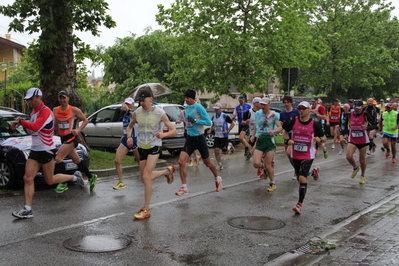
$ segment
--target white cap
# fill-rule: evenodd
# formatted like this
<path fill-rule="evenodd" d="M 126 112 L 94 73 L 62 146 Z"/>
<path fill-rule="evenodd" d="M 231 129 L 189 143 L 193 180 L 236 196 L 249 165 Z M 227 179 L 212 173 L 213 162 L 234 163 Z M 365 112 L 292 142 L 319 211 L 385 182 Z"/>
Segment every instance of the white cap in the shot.
<path fill-rule="evenodd" d="M 261 98 L 259 97 L 255 97 L 252 99 L 252 103 L 259 103 L 261 100 Z"/>
<path fill-rule="evenodd" d="M 219 109 L 223 107 L 222 106 L 220 103 L 216 103 L 213 108 L 215 109 Z"/>
<path fill-rule="evenodd" d="M 270 103 L 270 99 L 266 97 L 263 97 L 260 101 L 259 103 L 262 104 L 269 104 Z"/>
<path fill-rule="evenodd" d="M 129 97 L 125 99 L 124 102 L 125 103 L 130 104 L 134 103 L 134 99 L 130 97 Z"/>
<path fill-rule="evenodd" d="M 310 108 L 310 103 L 306 101 L 303 101 L 299 103 L 298 107 L 301 106 L 302 106 L 308 109 Z"/>
<path fill-rule="evenodd" d="M 24 99 L 28 100 L 35 96 L 42 96 L 42 92 L 39 88 L 35 88 L 34 87 L 30 88 L 26 93 L 26 97 L 25 95 Z"/>

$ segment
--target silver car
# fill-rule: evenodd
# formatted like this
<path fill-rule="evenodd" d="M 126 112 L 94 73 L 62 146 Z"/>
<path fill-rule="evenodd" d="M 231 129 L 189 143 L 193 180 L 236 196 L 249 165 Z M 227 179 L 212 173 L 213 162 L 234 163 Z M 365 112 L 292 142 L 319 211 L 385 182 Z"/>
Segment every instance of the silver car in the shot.
<path fill-rule="evenodd" d="M 119 146 L 121 137 L 123 133 L 122 128 L 122 120 L 123 116 L 126 111 L 122 107 L 122 103 L 105 106 L 88 117 L 89 122 L 82 132 L 82 133 L 88 146 L 95 148 L 110 150 L 114 150 Z M 179 104 L 153 103 L 158 107 L 163 109 L 171 122 L 176 128 L 178 133 L 176 136 L 169 138 L 164 138 L 162 141 L 162 149 L 167 150 L 172 154 L 180 151 L 185 142 L 184 133 L 184 127 L 182 123 L 177 124 L 175 123 L 180 117 L 180 111 L 185 108 Z M 166 126 L 163 130 L 168 130 Z"/>

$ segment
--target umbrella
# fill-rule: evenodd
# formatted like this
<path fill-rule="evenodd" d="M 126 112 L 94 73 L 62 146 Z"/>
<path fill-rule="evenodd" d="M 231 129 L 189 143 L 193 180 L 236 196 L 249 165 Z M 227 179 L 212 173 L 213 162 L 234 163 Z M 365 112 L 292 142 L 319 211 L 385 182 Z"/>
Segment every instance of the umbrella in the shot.
<path fill-rule="evenodd" d="M 138 97 L 142 91 L 149 91 L 154 98 L 157 97 L 164 95 L 171 94 L 172 92 L 168 87 L 160 83 L 147 83 L 140 85 L 133 89 L 129 96 L 130 97 L 134 98 L 136 101 L 138 98 Z"/>

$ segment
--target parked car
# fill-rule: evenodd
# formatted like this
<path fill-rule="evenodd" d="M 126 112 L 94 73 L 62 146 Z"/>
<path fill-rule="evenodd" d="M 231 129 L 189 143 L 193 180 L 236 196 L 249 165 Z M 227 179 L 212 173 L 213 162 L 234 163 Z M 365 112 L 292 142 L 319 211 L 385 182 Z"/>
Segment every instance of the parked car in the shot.
<path fill-rule="evenodd" d="M 30 135 L 27 135 L 22 126 L 20 126 L 14 130 L 10 130 L 10 125 L 18 116 L 29 121 L 29 116 L 14 110 L 15 111 L 2 110 L 0 109 L 0 149 L 1 153 L 0 158 L 0 188 L 17 188 L 23 186 L 23 177 L 25 173 L 25 167 L 30 151 L 32 140 Z M 63 162 L 67 173 L 72 174 L 79 168 L 70 158 L 66 157 Z M 89 166 L 90 159 L 87 150 L 83 145 L 79 144 L 77 150 L 79 155 L 87 166 Z M 35 179 L 35 182 L 44 182 L 44 177 L 40 169 Z M 57 150 L 61 145 L 61 139 L 57 136 L 53 137 Z M 60 167 L 56 167 L 55 174 L 60 173 L 62 168 Z"/>
<path fill-rule="evenodd" d="M 272 101 L 271 104 L 270 109 L 274 109 L 276 111 L 278 110 L 280 112 L 284 110 L 285 108 L 284 104 L 282 103 L 284 102 L 278 101 Z"/>
<path fill-rule="evenodd" d="M 110 150 L 115 150 L 119 146 L 121 137 L 123 133 L 122 128 L 122 120 L 123 116 L 126 111 L 122 107 L 122 103 L 118 103 L 104 107 L 94 113 L 88 117 L 89 123 L 82 132 L 87 145 L 94 148 Z M 167 150 L 172 154 L 180 151 L 185 144 L 184 131 L 184 125 L 181 123 L 177 124 L 175 123 L 180 117 L 180 111 L 184 108 L 183 105 L 162 103 L 154 103 L 158 108 L 162 108 L 166 113 L 169 119 L 176 128 L 178 133 L 176 136 L 162 139 L 162 149 Z M 165 125 L 164 132 L 168 130 Z"/>

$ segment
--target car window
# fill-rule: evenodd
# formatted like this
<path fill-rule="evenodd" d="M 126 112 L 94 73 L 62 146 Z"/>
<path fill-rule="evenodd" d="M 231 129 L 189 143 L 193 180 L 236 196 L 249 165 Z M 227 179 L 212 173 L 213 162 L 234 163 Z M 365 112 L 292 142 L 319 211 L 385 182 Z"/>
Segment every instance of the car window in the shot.
<path fill-rule="evenodd" d="M 174 122 L 180 119 L 180 113 L 181 109 L 177 106 L 164 106 L 163 108 L 166 113 L 166 114 L 171 122 Z"/>
<path fill-rule="evenodd" d="M 96 118 L 96 123 L 100 123 L 115 122 L 115 119 L 113 118 L 118 118 L 116 115 L 117 110 L 121 108 L 108 108 L 103 110 L 102 110 L 97 113 Z"/>
<path fill-rule="evenodd" d="M 27 135 L 22 126 L 20 126 L 14 130 L 11 130 L 10 127 L 11 123 L 18 117 L 16 116 L 3 116 L 5 117 L 0 117 L 0 135 L 3 136 L 23 136 Z M 29 120 L 29 117 L 27 116 L 25 117 L 21 116 L 21 118 L 28 120 Z"/>

